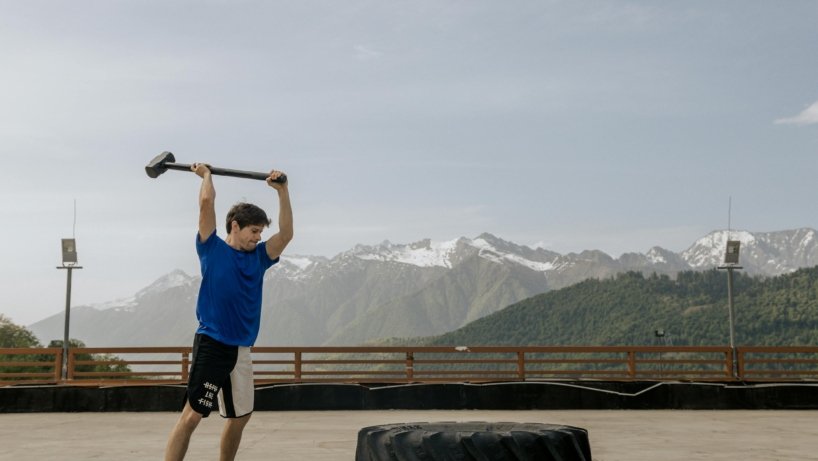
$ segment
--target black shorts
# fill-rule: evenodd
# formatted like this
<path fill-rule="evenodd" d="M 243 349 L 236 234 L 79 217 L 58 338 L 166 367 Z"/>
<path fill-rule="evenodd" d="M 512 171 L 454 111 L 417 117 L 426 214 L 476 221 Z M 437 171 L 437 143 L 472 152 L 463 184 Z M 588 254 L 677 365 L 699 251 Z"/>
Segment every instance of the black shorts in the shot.
<path fill-rule="evenodd" d="M 253 412 L 254 398 L 253 373 L 249 347 L 226 345 L 206 335 L 196 334 L 193 347 L 193 358 L 187 388 L 187 400 L 195 411 L 207 417 L 215 405 L 217 397 L 219 412 L 222 417 L 234 418 L 244 416 Z"/>

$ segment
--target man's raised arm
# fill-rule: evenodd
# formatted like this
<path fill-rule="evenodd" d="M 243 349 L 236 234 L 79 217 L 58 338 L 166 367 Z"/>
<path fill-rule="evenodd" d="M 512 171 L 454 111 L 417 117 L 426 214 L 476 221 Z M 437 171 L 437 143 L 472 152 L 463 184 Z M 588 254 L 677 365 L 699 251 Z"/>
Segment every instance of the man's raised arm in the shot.
<path fill-rule="evenodd" d="M 207 165 L 202 163 L 195 163 L 191 165 L 191 170 L 202 178 L 202 182 L 199 195 L 199 236 L 200 242 L 204 242 L 213 232 L 216 228 L 215 198 L 216 194 L 212 179 L 212 175 Z"/>
<path fill-rule="evenodd" d="M 270 258 L 274 259 L 280 256 L 287 245 L 292 239 L 294 234 L 293 225 L 293 217 L 288 188 L 288 183 L 278 183 L 273 181 L 284 173 L 273 170 L 267 180 L 267 184 L 271 187 L 277 190 L 279 199 L 279 216 L 278 220 L 279 232 L 268 239 L 265 243 L 267 253 Z"/>

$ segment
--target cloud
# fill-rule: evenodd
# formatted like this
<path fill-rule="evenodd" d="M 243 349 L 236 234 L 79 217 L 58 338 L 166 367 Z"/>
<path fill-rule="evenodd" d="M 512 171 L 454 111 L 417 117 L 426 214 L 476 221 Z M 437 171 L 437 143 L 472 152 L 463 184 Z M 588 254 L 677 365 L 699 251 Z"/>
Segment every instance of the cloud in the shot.
<path fill-rule="evenodd" d="M 814 124 L 818 124 L 818 100 L 800 113 L 792 117 L 784 118 L 775 120 L 775 124 L 792 124 L 800 126 Z"/>
<path fill-rule="evenodd" d="M 363 61 L 375 59 L 380 58 L 383 54 L 383 53 L 362 45 L 356 45 L 354 48 L 356 58 Z"/>

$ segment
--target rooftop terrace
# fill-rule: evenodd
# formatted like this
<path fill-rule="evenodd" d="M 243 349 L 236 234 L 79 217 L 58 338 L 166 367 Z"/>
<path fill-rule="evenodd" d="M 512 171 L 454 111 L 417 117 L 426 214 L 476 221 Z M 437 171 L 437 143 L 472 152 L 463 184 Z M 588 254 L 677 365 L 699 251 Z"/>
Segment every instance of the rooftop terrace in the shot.
<path fill-rule="evenodd" d="M 237 459 L 246 461 L 263 460 L 353 460 L 358 429 L 377 424 L 425 421 L 503 421 L 536 422 L 572 425 L 588 429 L 594 461 L 642 461 L 745 460 L 762 461 L 785 460 L 818 460 L 818 411 L 692 411 L 670 410 L 633 411 L 612 410 L 534 411 L 401 411 L 256 412 L 247 428 Z M 161 459 L 168 433 L 180 414 L 171 412 L 154 413 L 66 413 L 0 414 L 0 460 L 90 459 L 131 460 Z M 187 459 L 215 459 L 222 419 L 214 415 L 204 420 L 192 439 Z"/>

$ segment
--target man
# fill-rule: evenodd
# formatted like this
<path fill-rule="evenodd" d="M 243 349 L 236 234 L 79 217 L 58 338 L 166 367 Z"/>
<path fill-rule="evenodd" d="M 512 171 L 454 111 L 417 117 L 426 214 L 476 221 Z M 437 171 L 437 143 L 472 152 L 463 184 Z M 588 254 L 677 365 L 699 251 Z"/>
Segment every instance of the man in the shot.
<path fill-rule="evenodd" d="M 279 232 L 260 245 L 262 229 L 271 223 L 263 210 L 255 205 L 243 203 L 235 205 L 228 213 L 226 223 L 227 237 L 223 241 L 216 233 L 215 192 L 211 173 L 207 165 L 199 163 L 190 167 L 202 180 L 199 197 L 199 228 L 195 243 L 201 264 L 202 278 L 196 312 L 199 323 L 193 346 L 193 361 L 188 382 L 186 402 L 180 418 L 170 435 L 165 454 L 165 460 L 182 460 L 187 450 L 191 436 L 202 418 L 209 415 L 217 395 L 220 416 L 227 418 L 221 439 L 220 460 L 234 460 L 243 432 L 252 412 L 254 391 L 252 366 L 249 351 L 258 334 L 260 324 L 262 287 L 264 272 L 279 260 L 280 255 L 293 237 L 293 219 L 287 183 L 274 182 L 283 174 L 279 171 L 272 171 L 266 183 L 277 191 L 279 200 Z"/>

